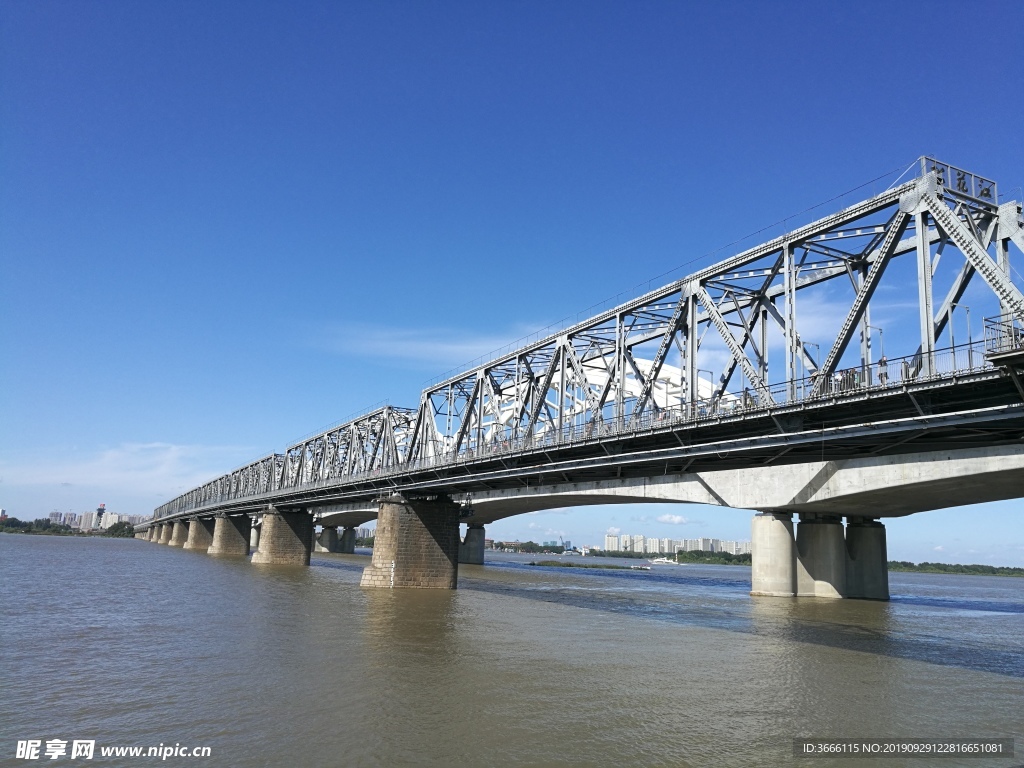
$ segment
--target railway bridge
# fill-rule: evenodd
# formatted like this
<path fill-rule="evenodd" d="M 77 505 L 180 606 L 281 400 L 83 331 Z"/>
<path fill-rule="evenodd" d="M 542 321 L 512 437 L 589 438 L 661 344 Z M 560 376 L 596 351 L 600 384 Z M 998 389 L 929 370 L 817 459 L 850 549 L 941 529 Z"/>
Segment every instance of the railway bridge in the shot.
<path fill-rule="evenodd" d="M 958 505 L 1024 496 L 1024 302 L 1010 250 L 1024 251 L 1022 202 L 1001 201 L 994 180 L 924 157 L 916 177 L 845 209 L 426 387 L 415 407 L 386 406 L 332 427 L 190 490 L 156 509 L 152 521 L 137 527 L 137 537 L 220 555 L 249 555 L 255 564 L 308 565 L 312 548 L 352 552 L 355 525 L 377 518 L 374 553 L 361 579 L 364 587 L 456 587 L 459 562 L 482 563 L 485 525 L 512 515 L 561 507 L 621 503 L 709 504 L 753 510 L 752 595 L 889 598 L 884 519 Z"/>

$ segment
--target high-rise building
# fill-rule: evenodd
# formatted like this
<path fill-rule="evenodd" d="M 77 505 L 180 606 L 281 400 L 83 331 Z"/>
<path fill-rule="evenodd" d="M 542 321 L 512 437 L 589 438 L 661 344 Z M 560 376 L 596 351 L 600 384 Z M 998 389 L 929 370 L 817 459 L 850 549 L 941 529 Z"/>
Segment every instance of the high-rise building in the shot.
<path fill-rule="evenodd" d="M 662 538 L 660 542 L 660 552 L 668 554 L 674 554 L 675 550 L 673 540 L 666 538 Z"/>
<path fill-rule="evenodd" d="M 632 539 L 631 535 L 625 534 L 621 534 L 619 541 L 619 545 L 618 549 L 621 551 L 632 551 L 631 545 Z"/>
<path fill-rule="evenodd" d="M 91 530 L 95 527 L 95 512 L 83 512 L 80 518 L 80 529 L 84 531 Z"/>
<path fill-rule="evenodd" d="M 68 512 L 63 514 L 62 520 L 63 524 L 71 526 L 77 525 L 78 519 L 78 515 L 72 512 Z"/>
<path fill-rule="evenodd" d="M 645 551 L 649 554 L 659 554 L 661 551 L 660 540 L 653 537 L 647 539 L 645 543 Z"/>
<path fill-rule="evenodd" d="M 124 516 L 118 513 L 106 512 L 98 522 L 98 526 L 104 530 L 117 523 L 123 520 Z"/>
<path fill-rule="evenodd" d="M 51 523 L 55 523 L 57 524 L 61 523 L 62 517 L 62 513 L 57 511 L 49 513 L 48 519 L 49 519 Z"/>
<path fill-rule="evenodd" d="M 604 540 L 604 549 L 608 551 L 615 551 L 619 549 L 619 537 L 616 535 L 606 534 Z"/>
<path fill-rule="evenodd" d="M 645 551 L 644 546 L 645 537 L 642 534 L 632 535 L 632 546 L 631 551 L 641 553 Z"/>

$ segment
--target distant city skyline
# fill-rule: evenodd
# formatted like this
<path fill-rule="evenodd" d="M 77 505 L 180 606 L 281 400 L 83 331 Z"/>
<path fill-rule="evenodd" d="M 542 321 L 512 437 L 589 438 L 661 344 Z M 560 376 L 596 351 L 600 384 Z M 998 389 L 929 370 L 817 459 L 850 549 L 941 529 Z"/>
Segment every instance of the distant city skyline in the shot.
<path fill-rule="evenodd" d="M 97 522 L 97 510 L 92 510 L 80 513 L 52 511 L 47 517 L 51 523 L 66 525 L 74 529 L 85 530 L 104 530 L 119 522 L 126 522 L 132 525 L 138 525 L 151 519 L 151 515 L 135 514 L 129 515 L 105 510 L 100 520 Z M 24 521 L 34 518 L 18 518 Z M 16 514 L 11 517 L 18 517 Z"/>
<path fill-rule="evenodd" d="M 674 554 L 679 551 L 692 551 L 723 552 L 731 554 L 749 554 L 751 550 L 751 541 L 725 540 L 713 537 L 702 537 L 691 539 L 673 539 L 666 537 L 646 537 L 642 534 L 605 534 L 603 550 L 611 551 L 656 554 Z"/>

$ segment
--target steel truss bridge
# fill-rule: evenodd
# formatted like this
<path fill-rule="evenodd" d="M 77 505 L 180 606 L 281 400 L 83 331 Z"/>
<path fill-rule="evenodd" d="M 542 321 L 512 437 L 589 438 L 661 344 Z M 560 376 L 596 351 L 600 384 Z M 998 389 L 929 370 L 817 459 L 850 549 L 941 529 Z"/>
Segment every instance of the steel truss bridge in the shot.
<path fill-rule="evenodd" d="M 155 511 L 157 521 L 221 512 L 242 514 L 267 508 L 361 508 L 385 494 L 447 494 L 467 504 L 465 518 L 473 520 L 473 496 L 532 486 L 682 473 L 956 448 L 1020 446 L 1024 435 L 1024 297 L 1012 278 L 1010 245 L 1024 252 L 1024 221 L 1019 200 L 1000 204 L 995 181 L 924 157 L 916 178 L 425 389 L 416 408 L 383 407 L 268 455 L 178 496 Z M 984 338 L 954 338 L 954 314 L 971 286 L 976 322 L 986 313 Z M 885 338 L 871 316 L 891 314 L 892 303 L 916 306 Z M 906 345 L 887 358 L 883 342 Z"/>

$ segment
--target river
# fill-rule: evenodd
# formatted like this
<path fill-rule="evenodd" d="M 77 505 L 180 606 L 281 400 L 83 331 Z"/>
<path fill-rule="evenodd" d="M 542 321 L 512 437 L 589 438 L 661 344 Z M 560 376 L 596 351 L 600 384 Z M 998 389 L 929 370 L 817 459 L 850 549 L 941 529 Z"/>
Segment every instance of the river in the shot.
<path fill-rule="evenodd" d="M 890 574 L 891 602 L 749 598 L 749 567 L 656 565 L 651 571 L 533 568 L 529 557 L 489 553 L 487 566 L 461 566 L 458 591 L 365 590 L 357 586 L 366 555 L 315 555 L 308 570 L 262 567 L 136 540 L 65 538 L 0 534 L 2 672 L 0 678 L 0 765 L 52 765 L 346 766 L 734 766 L 931 765 L 924 759 L 856 760 L 793 757 L 794 737 L 1016 738 L 1016 758 L 942 759 L 940 766 L 1024 765 L 1024 579 L 901 573 Z M 18 760 L 18 740 L 94 740 L 95 759 Z M 101 746 L 209 747 L 209 757 L 122 758 L 100 756 Z"/>

